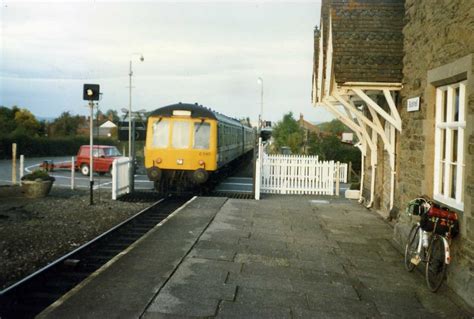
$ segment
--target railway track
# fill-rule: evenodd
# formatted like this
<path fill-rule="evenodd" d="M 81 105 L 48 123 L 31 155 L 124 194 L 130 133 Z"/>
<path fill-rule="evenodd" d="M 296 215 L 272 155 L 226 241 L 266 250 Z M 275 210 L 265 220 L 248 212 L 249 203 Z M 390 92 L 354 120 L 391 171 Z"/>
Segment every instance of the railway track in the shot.
<path fill-rule="evenodd" d="M 138 213 L 120 224 L 68 254 L 60 258 L 22 280 L 0 292 L 0 318 L 32 318 L 38 314 L 118 254 L 124 250 L 171 214 L 190 199 L 190 196 L 182 197 L 174 196 L 160 199 L 148 208 Z"/>

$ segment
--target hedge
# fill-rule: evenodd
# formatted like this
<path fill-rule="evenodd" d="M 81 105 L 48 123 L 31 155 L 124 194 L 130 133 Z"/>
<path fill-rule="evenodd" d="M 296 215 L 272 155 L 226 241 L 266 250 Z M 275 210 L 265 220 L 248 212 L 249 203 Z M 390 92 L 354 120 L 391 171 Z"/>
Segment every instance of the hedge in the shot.
<path fill-rule="evenodd" d="M 17 156 L 24 155 L 27 157 L 62 156 L 76 155 L 81 145 L 89 144 L 89 137 L 85 136 L 64 137 L 60 138 L 36 137 L 32 137 L 24 135 L 18 136 L 0 136 L 0 159 L 11 159 L 12 153 L 12 144 L 17 143 Z M 94 138 L 94 144 L 113 145 L 118 146 L 118 141 L 108 138 Z"/>

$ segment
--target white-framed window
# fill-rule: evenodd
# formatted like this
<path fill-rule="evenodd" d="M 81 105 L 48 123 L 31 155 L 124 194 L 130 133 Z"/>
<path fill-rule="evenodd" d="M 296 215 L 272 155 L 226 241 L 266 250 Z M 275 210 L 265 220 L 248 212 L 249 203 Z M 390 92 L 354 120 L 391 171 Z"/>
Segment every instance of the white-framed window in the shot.
<path fill-rule="evenodd" d="M 466 81 L 456 83 L 436 88 L 436 115 L 435 138 L 434 188 L 433 195 L 435 200 L 439 201 L 449 206 L 460 210 L 464 210 L 463 187 L 464 155 L 464 131 L 466 126 L 465 117 L 465 101 Z"/>

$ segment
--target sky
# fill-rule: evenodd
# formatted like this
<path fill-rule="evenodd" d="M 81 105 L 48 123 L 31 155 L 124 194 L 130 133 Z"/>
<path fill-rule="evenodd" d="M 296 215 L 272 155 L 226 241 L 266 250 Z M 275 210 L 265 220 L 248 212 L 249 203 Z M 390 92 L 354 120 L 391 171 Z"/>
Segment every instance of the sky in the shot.
<path fill-rule="evenodd" d="M 149 111 L 177 102 L 198 103 L 235 118 L 249 117 L 256 122 L 260 109 L 261 86 L 257 80 L 260 76 L 263 80 L 263 119 L 278 121 L 291 110 L 297 119 L 302 112 L 306 119 L 313 122 L 322 122 L 332 119 L 331 115 L 321 108 L 315 108 L 311 103 L 311 88 L 314 26 L 319 25 L 320 2 L 242 1 L 199 2 L 195 1 L 178 2 L 149 1 L 145 2 L 115 1 L 55 1 L 47 3 L 37 1 L 3 0 L 0 15 L 0 105 L 9 106 L 18 105 L 41 117 L 57 117 L 64 111 L 85 115 L 89 112 L 86 102 L 82 100 L 83 83 L 99 84 L 103 94 L 99 106 L 101 110 L 128 108 L 129 94 L 128 85 L 130 60 L 133 68 L 132 109 Z M 144 62 L 140 61 L 138 53 L 143 54 Z"/>

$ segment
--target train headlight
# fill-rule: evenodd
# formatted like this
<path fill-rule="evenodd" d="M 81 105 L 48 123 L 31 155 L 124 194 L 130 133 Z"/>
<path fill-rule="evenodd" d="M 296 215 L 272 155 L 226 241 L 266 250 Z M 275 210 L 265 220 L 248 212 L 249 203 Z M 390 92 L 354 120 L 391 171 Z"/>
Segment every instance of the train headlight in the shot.
<path fill-rule="evenodd" d="M 177 159 L 176 163 L 177 161 L 177 165 L 183 165 L 183 161 L 184 163 L 183 159 Z"/>
<path fill-rule="evenodd" d="M 202 160 L 198 160 L 200 161 L 198 162 L 200 166 L 204 166 L 205 164 L 206 163 Z"/>
<path fill-rule="evenodd" d="M 155 162 L 158 164 L 162 163 L 162 159 L 161 158 L 157 158 Z"/>

